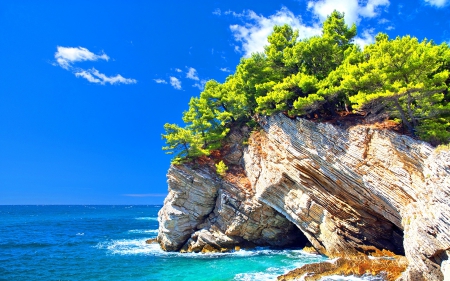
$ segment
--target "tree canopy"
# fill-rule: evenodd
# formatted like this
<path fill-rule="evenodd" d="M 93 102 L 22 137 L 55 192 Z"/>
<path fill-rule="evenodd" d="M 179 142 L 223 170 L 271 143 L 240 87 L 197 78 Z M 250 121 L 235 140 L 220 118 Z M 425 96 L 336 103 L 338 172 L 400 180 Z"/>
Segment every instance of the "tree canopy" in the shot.
<path fill-rule="evenodd" d="M 212 149 L 218 148 L 232 126 L 240 124 L 253 124 L 252 119 L 255 114 L 270 115 L 281 112 L 291 117 L 311 115 L 319 116 L 324 115 L 333 116 L 339 111 L 358 111 L 373 115 L 382 112 L 392 119 L 399 120 L 411 136 L 418 137 L 433 143 L 448 143 L 450 139 L 450 96 L 448 89 L 450 82 L 450 47 L 445 43 L 438 45 L 426 39 L 420 42 L 416 37 L 407 36 L 390 39 L 386 34 L 378 33 L 375 43 L 365 46 L 363 51 L 352 41 L 356 34 L 356 25 L 349 27 L 344 23 L 344 14 L 334 11 L 323 23 L 321 35 L 299 40 L 297 32 L 287 25 L 274 27 L 263 53 L 254 53 L 251 57 L 242 59 L 236 69 L 235 73 L 229 76 L 223 84 L 213 80 L 207 82 L 199 97 L 193 97 L 189 103 L 189 109 L 183 113 L 184 128 L 174 124 L 168 124 L 164 126 L 166 133 L 162 135 L 167 144 L 163 149 L 175 155 L 174 161 L 178 162 L 209 154 Z"/>

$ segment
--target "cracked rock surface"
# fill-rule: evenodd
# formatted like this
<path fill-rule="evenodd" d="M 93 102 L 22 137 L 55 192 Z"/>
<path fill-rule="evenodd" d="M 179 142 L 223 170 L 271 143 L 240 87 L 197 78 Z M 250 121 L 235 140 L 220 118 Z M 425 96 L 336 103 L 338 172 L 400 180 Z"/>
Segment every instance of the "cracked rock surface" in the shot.
<path fill-rule="evenodd" d="M 159 215 L 160 226 L 158 240 L 163 249 L 171 251 L 219 251 L 245 245 L 288 245 L 306 237 L 316 250 L 330 257 L 344 257 L 366 253 L 375 247 L 406 255 L 409 265 L 400 280 L 450 280 L 450 264 L 448 260 L 450 245 L 450 153 L 446 151 L 437 151 L 427 144 L 390 131 L 375 129 L 368 125 L 355 126 L 345 129 L 328 124 L 316 123 L 302 119 L 292 120 L 282 115 L 259 119 L 262 130 L 252 133 L 248 141 L 248 146 L 238 145 L 242 140 L 238 133 L 231 133 L 230 157 L 225 156 L 226 164 L 238 166 L 244 171 L 248 185 L 232 183 L 218 177 L 212 169 L 190 165 L 172 166 L 168 172 L 169 194 Z"/>

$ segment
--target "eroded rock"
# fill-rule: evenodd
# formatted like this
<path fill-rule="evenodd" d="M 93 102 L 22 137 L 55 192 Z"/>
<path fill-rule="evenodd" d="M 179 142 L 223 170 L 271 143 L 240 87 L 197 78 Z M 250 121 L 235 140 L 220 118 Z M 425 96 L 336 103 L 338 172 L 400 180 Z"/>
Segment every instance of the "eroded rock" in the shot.
<path fill-rule="evenodd" d="M 245 169 L 259 200 L 279 211 L 300 228 L 318 251 L 331 257 L 345 257 L 368 251 L 368 246 L 390 250 L 398 254 L 405 254 L 410 265 L 402 278 L 406 280 L 444 280 L 440 265 L 447 260 L 450 234 L 449 227 L 450 153 L 443 151 L 436 153 L 430 145 L 392 132 L 374 129 L 369 126 L 355 126 L 345 130 L 328 124 L 315 123 L 301 119 L 294 121 L 280 115 L 261 119 L 264 131 L 253 135 L 247 150 L 244 155 Z"/>
<path fill-rule="evenodd" d="M 254 245 L 270 245 L 279 246 L 305 243 L 305 236 L 317 251 L 330 257 L 352 257 L 382 249 L 405 255 L 409 265 L 400 280 L 447 280 L 449 272 L 450 227 L 450 153 L 446 151 L 437 152 L 428 144 L 388 131 L 362 125 L 345 128 L 300 119 L 292 120 L 282 115 L 259 119 L 263 130 L 253 133 L 248 141 L 249 145 L 244 147 L 245 132 L 232 131 L 230 139 L 235 142 L 226 144 L 226 152 L 223 157 L 231 172 L 223 179 L 217 176 L 211 167 L 190 165 L 172 166 L 168 172 L 169 194 L 159 215 L 160 227 L 158 241 L 163 249 L 171 251 L 179 250 L 197 252 L 225 251 L 239 247 L 250 247 Z"/>

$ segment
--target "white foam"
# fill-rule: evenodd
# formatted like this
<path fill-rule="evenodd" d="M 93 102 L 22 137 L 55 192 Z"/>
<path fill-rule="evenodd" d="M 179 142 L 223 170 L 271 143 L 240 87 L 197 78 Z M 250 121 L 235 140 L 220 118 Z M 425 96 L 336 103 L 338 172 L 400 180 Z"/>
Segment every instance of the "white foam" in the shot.
<path fill-rule="evenodd" d="M 255 273 L 241 273 L 236 275 L 233 280 L 240 281 L 270 281 L 278 279 L 276 278 L 281 274 L 275 273 L 261 272 L 257 272 Z"/>
<path fill-rule="evenodd" d="M 382 277 L 369 275 L 364 275 L 360 277 L 355 276 L 351 275 L 352 276 L 347 276 L 331 275 L 333 276 L 329 276 L 321 278 L 320 281 L 380 281 L 384 280 Z"/>
<path fill-rule="evenodd" d="M 77 233 L 76 236 L 83 236 L 85 234 L 83 233 Z"/>
<path fill-rule="evenodd" d="M 139 234 L 156 234 L 156 235 L 158 234 L 158 230 L 157 229 L 147 230 L 141 229 L 137 229 L 135 230 L 131 230 L 127 231 L 130 233 Z"/>
<path fill-rule="evenodd" d="M 158 250 L 162 252 L 158 244 L 146 244 L 146 239 L 125 239 L 121 240 L 111 240 L 113 241 L 99 243 L 96 247 L 100 249 L 107 249 L 110 253 L 115 254 L 126 255 L 147 254 L 151 254 L 158 251 Z"/>
<path fill-rule="evenodd" d="M 127 255 L 146 255 L 166 257 L 172 257 L 192 259 L 208 259 L 226 256 L 233 257 L 246 257 L 262 255 L 283 255 L 288 258 L 292 258 L 292 262 L 291 265 L 283 270 L 290 270 L 305 264 L 305 261 L 301 262 L 303 257 L 310 258 L 310 255 L 306 255 L 300 250 L 276 250 L 265 248 L 258 248 L 251 250 L 244 250 L 222 253 L 190 253 L 168 252 L 163 251 L 157 243 L 147 244 L 146 240 L 152 237 L 146 237 L 148 238 L 132 239 L 112 240 L 99 243 L 95 247 L 99 249 L 106 249 L 110 254 Z M 277 271 L 275 268 L 270 271 Z M 268 272 L 264 272 L 264 274 L 270 274 Z M 157 230 L 148 230 L 152 232 Z M 278 271 L 279 275 L 283 273 Z M 247 279 L 250 280 L 258 280 L 256 279 Z M 273 272 L 269 272 L 271 273 L 273 276 Z"/>
<path fill-rule="evenodd" d="M 138 217 L 134 219 L 139 220 L 149 220 L 156 221 L 159 219 L 156 217 Z"/>
<path fill-rule="evenodd" d="M 233 280 L 242 281 L 260 281 L 277 280 L 277 277 L 286 273 L 302 265 L 304 265 L 304 263 L 300 265 L 298 264 L 291 264 L 288 266 L 284 266 L 280 268 L 274 267 L 270 267 L 266 269 L 266 270 L 262 272 L 244 273 L 240 273 L 235 276 Z"/>

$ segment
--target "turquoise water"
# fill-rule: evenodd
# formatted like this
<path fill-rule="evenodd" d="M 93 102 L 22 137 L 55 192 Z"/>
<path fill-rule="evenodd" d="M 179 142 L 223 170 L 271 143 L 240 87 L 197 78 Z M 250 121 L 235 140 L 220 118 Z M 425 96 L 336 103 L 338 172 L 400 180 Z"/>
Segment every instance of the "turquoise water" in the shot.
<path fill-rule="evenodd" d="M 156 237 L 158 228 L 157 213 L 161 206 L 0 206 L 0 280 L 154 280 L 276 280 L 276 276 L 307 263 L 325 261 L 325 257 L 307 254 L 298 249 L 278 250 L 263 248 L 254 250 L 220 254 L 190 254 L 168 253 L 161 250 L 157 244 L 146 245 L 145 240 Z"/>

